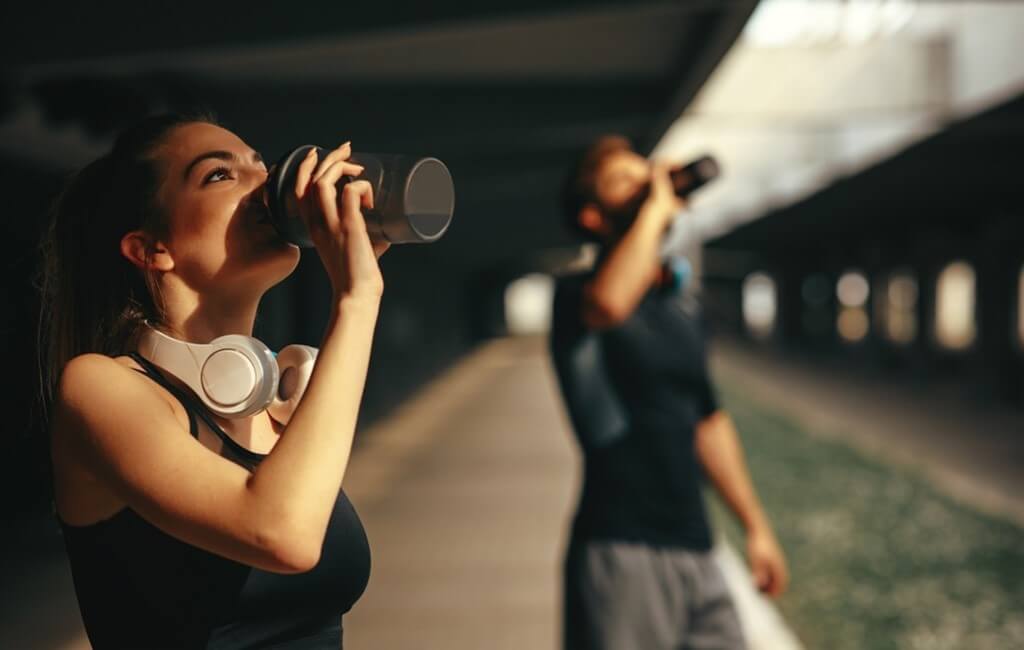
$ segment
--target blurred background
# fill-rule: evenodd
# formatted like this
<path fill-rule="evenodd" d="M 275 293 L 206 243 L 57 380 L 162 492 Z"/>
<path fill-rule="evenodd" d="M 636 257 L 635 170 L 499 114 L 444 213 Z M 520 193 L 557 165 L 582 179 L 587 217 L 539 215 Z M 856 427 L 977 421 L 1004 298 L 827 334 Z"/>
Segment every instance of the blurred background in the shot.
<path fill-rule="evenodd" d="M 437 156 L 450 166 L 456 185 L 456 213 L 449 231 L 438 244 L 395 247 L 383 260 L 386 287 L 356 448 L 346 487 L 365 521 L 375 556 L 370 588 L 345 622 L 352 648 L 555 648 L 558 636 L 559 562 L 577 487 L 579 465 L 544 348 L 554 275 L 593 263 L 594 252 L 562 230 L 557 190 L 574 154 L 600 133 L 625 133 L 646 154 L 683 162 L 707 152 L 719 158 L 724 175 L 696 196 L 685 215 L 690 235 L 671 244 L 691 258 L 713 334 L 712 359 L 716 383 L 742 434 L 753 475 L 792 564 L 792 590 L 776 605 L 751 593 L 736 550 L 743 542 L 719 506 L 720 553 L 754 648 L 1024 648 L 1024 111 L 1024 3 L 851 0 L 404 2 L 255 5 L 110 1 L 100 5 L 29 3 L 3 10 L 4 65 L 0 70 L 0 187 L 5 198 L 2 321 L 11 367 L 3 400 L 8 423 L 0 459 L 0 513 L 5 551 L 0 558 L 0 648 L 87 648 L 50 500 L 45 437 L 34 402 L 37 246 L 49 205 L 68 174 L 108 149 L 117 130 L 150 112 L 206 108 L 270 160 L 304 143 Z M 271 346 L 318 342 L 327 313 L 328 284 L 315 255 L 306 255 L 295 274 L 266 297 L 256 333 Z"/>

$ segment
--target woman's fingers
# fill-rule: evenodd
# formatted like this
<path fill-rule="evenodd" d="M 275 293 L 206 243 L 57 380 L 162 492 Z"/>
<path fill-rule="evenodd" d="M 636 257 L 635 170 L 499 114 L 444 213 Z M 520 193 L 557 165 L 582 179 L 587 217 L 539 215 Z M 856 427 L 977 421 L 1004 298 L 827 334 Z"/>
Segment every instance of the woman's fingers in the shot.
<path fill-rule="evenodd" d="M 336 184 L 329 172 L 313 184 L 316 202 L 322 217 L 319 221 L 328 232 L 337 233 L 343 229 L 355 228 L 365 230 L 365 223 L 361 208 L 372 208 L 373 204 L 371 184 L 364 180 L 345 182 L 339 198 Z"/>
<path fill-rule="evenodd" d="M 320 184 L 327 186 L 336 186 L 343 176 L 357 177 L 365 170 L 362 166 L 343 160 L 337 160 L 325 169 L 322 164 L 317 176 L 314 176 L 313 183 Z"/>
<path fill-rule="evenodd" d="M 369 182 L 362 180 L 357 180 L 347 183 L 343 188 L 341 201 L 343 214 L 343 218 L 356 219 L 360 224 L 364 224 L 361 208 L 370 209 L 373 207 L 373 198 L 372 187 Z"/>
<path fill-rule="evenodd" d="M 364 172 L 363 167 L 350 161 L 351 145 L 347 143 L 318 160 L 318 154 L 311 151 L 299 166 L 296 182 L 296 194 L 299 199 L 299 209 L 309 228 L 312 239 L 329 275 L 336 294 L 362 294 L 379 297 L 383 289 L 383 281 L 377 259 L 388 247 L 387 242 L 371 241 L 362 210 L 374 208 L 373 188 L 367 180 L 351 180 Z M 348 182 L 341 183 L 344 176 Z"/>
<path fill-rule="evenodd" d="M 340 180 L 343 175 L 358 176 L 364 171 L 363 166 L 353 163 L 345 162 L 351 154 L 351 143 L 347 142 L 330 152 L 320 161 L 317 148 L 310 148 L 297 170 L 296 181 L 294 190 L 296 198 L 301 202 L 306 196 L 310 187 L 314 184 L 321 184 L 321 195 L 331 193 L 322 191 L 332 187 Z"/>
<path fill-rule="evenodd" d="M 346 160 L 351 156 L 352 150 L 351 143 L 347 142 L 327 154 L 319 164 L 313 177 L 314 182 L 320 179 L 335 163 Z M 361 166 L 357 165 L 355 166 L 361 169 Z"/>
<path fill-rule="evenodd" d="M 310 183 L 315 192 L 314 200 L 322 215 L 320 219 L 312 218 L 311 228 L 316 228 L 322 225 L 330 232 L 338 232 L 338 223 L 340 218 L 339 209 L 338 184 L 344 176 L 352 177 L 360 175 L 363 171 L 364 167 L 347 161 L 350 146 L 344 146 L 325 157 L 316 168 Z M 346 183 L 345 187 L 357 183 L 367 187 L 359 192 L 360 197 L 368 191 L 372 195 L 369 185 L 365 180 Z M 366 206 L 372 208 L 372 198 Z M 359 214 L 360 223 L 363 217 Z"/>

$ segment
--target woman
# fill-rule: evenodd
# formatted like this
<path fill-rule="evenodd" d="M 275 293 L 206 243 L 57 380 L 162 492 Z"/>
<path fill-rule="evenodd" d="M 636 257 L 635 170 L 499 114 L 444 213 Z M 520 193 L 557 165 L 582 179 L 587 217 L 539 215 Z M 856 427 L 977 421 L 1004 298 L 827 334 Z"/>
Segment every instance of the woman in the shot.
<path fill-rule="evenodd" d="M 83 622 L 96 648 L 207 647 L 340 648 L 342 616 L 363 592 L 369 575 L 369 549 L 360 521 L 340 488 L 350 451 L 383 284 L 377 260 L 388 245 L 370 242 L 361 213 L 374 199 L 364 180 L 336 186 L 342 175 L 359 175 L 360 167 L 347 161 L 352 147 L 346 143 L 319 161 L 314 152 L 301 165 L 294 190 L 332 286 L 332 311 L 308 387 L 287 426 L 280 426 L 265 413 L 230 420 L 213 416 L 182 383 L 133 352 L 148 325 L 185 342 L 205 343 L 224 334 L 250 335 L 261 296 L 295 269 L 300 252 L 277 236 L 257 199 L 268 176 L 264 162 L 239 137 L 207 120 L 159 115 L 123 132 L 110 153 L 81 170 L 58 201 L 47 245 L 43 300 L 56 509 L 64 531 Z"/>

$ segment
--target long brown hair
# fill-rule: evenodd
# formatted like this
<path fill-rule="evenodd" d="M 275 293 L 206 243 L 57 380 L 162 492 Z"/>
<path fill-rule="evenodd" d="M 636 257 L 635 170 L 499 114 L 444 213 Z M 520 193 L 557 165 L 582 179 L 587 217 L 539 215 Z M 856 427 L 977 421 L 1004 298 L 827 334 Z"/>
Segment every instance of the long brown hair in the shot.
<path fill-rule="evenodd" d="M 43 414 L 47 412 L 62 369 L 73 357 L 90 352 L 112 355 L 122 354 L 144 321 L 162 323 L 164 310 L 154 274 L 142 272 L 122 256 L 119 243 L 126 233 L 139 229 L 158 237 L 166 231 L 166 215 L 155 198 L 163 175 L 154 153 L 174 129 L 191 123 L 215 121 L 207 114 L 164 114 L 149 117 L 120 133 L 110 152 L 87 165 L 71 178 L 53 206 L 49 228 L 42 243 L 41 306 L 39 325 L 39 368 Z"/>

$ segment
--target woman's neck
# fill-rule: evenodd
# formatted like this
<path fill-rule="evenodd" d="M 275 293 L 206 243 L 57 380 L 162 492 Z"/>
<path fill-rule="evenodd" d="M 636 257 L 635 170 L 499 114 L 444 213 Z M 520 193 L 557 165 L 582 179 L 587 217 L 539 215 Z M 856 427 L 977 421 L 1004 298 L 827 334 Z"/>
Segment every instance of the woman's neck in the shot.
<path fill-rule="evenodd" d="M 168 300 L 165 305 L 165 323 L 173 335 L 183 340 L 196 343 L 207 343 L 218 337 L 230 334 L 252 335 L 259 299 L 231 300 L 221 297 L 212 298 L 195 295 L 180 295 Z"/>

